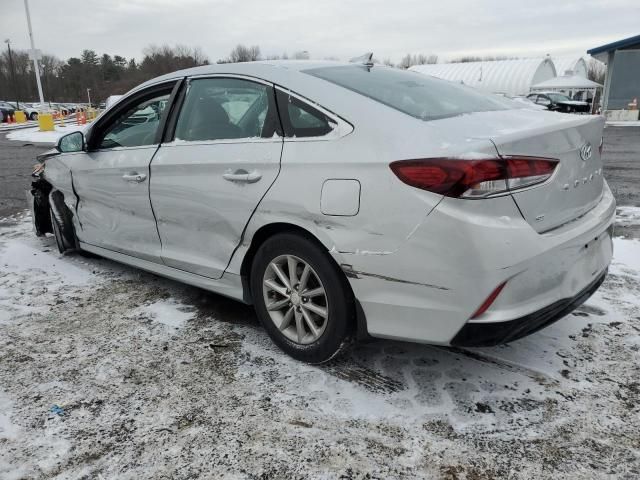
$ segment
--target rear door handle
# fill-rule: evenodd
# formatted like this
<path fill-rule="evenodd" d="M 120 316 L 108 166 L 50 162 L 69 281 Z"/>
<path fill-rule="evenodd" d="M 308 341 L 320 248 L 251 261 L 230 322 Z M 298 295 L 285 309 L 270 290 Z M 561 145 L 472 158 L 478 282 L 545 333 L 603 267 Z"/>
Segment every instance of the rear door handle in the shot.
<path fill-rule="evenodd" d="M 223 174 L 223 178 L 228 181 L 234 182 L 247 183 L 254 183 L 260 180 L 263 176 L 257 171 L 247 172 L 246 170 L 240 169 L 233 173 L 227 173 Z"/>
<path fill-rule="evenodd" d="M 125 181 L 132 182 L 140 183 L 146 180 L 147 176 L 146 174 L 140 174 L 136 172 L 131 172 L 131 173 L 123 175 L 122 177 Z"/>

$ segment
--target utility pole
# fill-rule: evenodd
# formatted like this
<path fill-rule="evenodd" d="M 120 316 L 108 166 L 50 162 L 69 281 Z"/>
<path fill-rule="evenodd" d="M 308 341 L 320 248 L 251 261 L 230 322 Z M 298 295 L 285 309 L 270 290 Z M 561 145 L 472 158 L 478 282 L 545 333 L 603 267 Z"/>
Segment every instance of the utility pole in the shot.
<path fill-rule="evenodd" d="M 90 93 L 91 89 L 89 88 L 87 88 L 87 94 L 88 98 L 89 108 L 91 108 L 91 100 Z"/>
<path fill-rule="evenodd" d="M 17 89 L 17 85 L 15 81 L 15 76 L 14 67 L 12 59 L 12 54 L 10 44 L 10 39 L 6 39 L 5 42 L 8 48 L 8 55 L 10 71 L 11 76 L 12 88 L 16 101 L 16 107 L 19 111 L 20 108 L 19 101 L 19 95 Z"/>
<path fill-rule="evenodd" d="M 40 103 L 44 103 L 44 99 L 40 77 L 40 72 L 38 64 L 38 54 L 35 48 L 31 24 L 30 13 L 28 4 L 28 0 L 24 0 L 25 9 L 27 18 L 28 29 L 30 38 L 31 50 L 32 57 L 35 71 Z"/>

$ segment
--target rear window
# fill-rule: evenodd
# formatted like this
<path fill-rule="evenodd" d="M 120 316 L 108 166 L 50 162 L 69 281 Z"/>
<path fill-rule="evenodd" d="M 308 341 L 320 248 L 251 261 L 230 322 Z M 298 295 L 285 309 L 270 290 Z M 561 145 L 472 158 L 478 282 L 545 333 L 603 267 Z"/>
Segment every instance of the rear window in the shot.
<path fill-rule="evenodd" d="M 326 67 L 304 70 L 303 72 L 330 82 L 360 94 L 412 116 L 424 120 L 432 120 L 450 117 L 468 113 L 511 109 L 516 107 L 506 100 L 474 90 L 468 87 L 418 73 L 380 66 L 369 68 L 365 66 L 347 66 Z"/>

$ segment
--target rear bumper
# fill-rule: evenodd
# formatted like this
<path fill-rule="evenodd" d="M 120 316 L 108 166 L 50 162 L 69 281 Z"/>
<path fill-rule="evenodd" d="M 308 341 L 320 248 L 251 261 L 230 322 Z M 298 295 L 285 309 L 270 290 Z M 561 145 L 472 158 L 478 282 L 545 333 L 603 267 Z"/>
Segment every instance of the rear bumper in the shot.
<path fill-rule="evenodd" d="M 586 301 L 600 286 L 605 280 L 607 273 L 606 269 L 599 277 L 574 297 L 560 300 L 535 312 L 514 320 L 494 323 L 467 323 L 451 341 L 451 345 L 466 347 L 488 347 L 510 342 L 536 332 L 550 325 L 570 313 Z"/>
<path fill-rule="evenodd" d="M 523 219 L 512 200 L 507 197 L 464 203 L 453 199 L 442 202 L 399 250 L 387 255 L 352 255 L 341 265 L 364 312 L 368 332 L 370 336 L 443 345 L 471 344 L 469 338 L 478 337 L 475 345 L 506 342 L 533 332 L 556 320 L 577 306 L 583 292 L 588 292 L 583 301 L 593 292 L 610 263 L 613 249 L 610 229 L 615 216 L 615 200 L 606 186 L 599 204 L 582 217 L 549 233 L 539 234 Z M 495 288 L 506 281 L 506 286 L 486 312 L 476 318 L 470 319 Z"/>

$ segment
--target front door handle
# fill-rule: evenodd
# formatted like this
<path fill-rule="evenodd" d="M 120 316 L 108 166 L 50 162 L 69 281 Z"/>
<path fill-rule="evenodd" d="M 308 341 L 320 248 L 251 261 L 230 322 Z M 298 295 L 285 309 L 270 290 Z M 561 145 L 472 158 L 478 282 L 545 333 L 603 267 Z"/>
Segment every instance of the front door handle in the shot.
<path fill-rule="evenodd" d="M 254 183 L 260 180 L 263 176 L 257 171 L 247 172 L 246 170 L 240 169 L 232 173 L 227 173 L 223 174 L 223 178 L 228 181 L 234 182 L 247 183 Z"/>
<path fill-rule="evenodd" d="M 140 183 L 146 180 L 147 176 L 146 174 L 142 174 L 135 172 L 131 172 L 131 173 L 123 175 L 122 177 L 125 181 L 132 182 Z"/>

